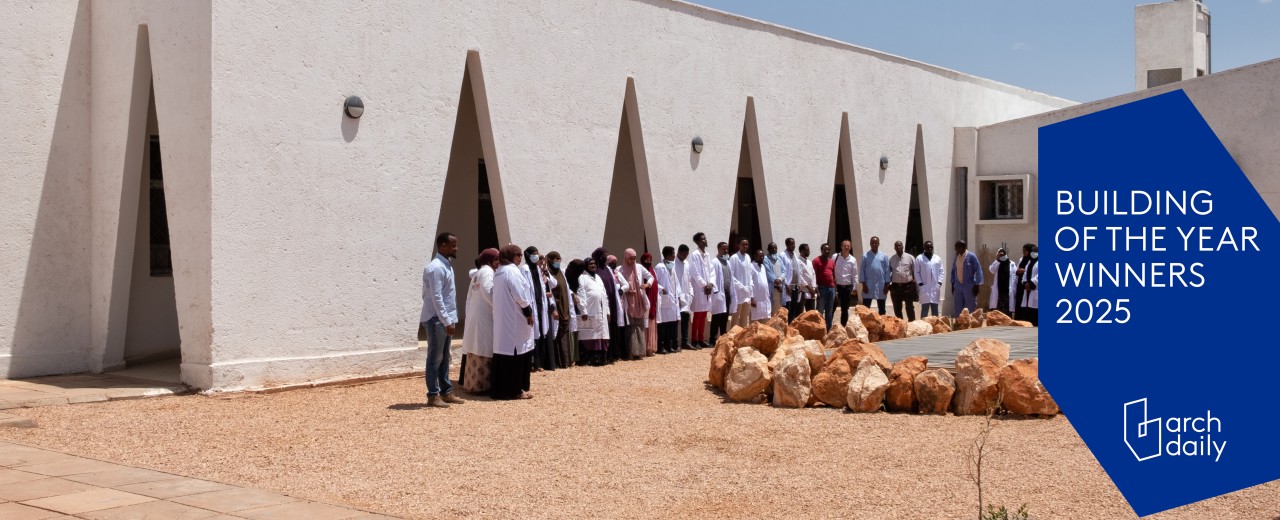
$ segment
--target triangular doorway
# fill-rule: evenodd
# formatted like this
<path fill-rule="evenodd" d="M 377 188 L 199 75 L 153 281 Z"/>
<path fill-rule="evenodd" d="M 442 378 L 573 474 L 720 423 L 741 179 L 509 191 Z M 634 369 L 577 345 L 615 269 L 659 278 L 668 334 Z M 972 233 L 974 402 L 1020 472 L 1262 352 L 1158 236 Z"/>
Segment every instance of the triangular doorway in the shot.
<path fill-rule="evenodd" d="M 457 236 L 459 261 L 454 265 L 459 314 L 463 314 L 468 279 L 465 275 L 471 267 L 471 260 L 485 248 L 496 248 L 510 240 L 503 194 L 489 116 L 479 52 L 469 51 L 465 62 L 456 118 L 436 232 L 427 238 L 430 247 L 437 233 L 450 232 Z"/>
<path fill-rule="evenodd" d="M 621 258 L 621 253 L 628 248 L 635 248 L 639 255 L 649 251 L 658 257 L 657 229 L 640 116 L 634 79 L 627 78 L 614 166 L 605 227 L 602 243 L 607 250 Z"/>
<path fill-rule="evenodd" d="M 917 124 L 914 154 L 906 235 L 904 242 L 904 249 L 914 255 L 918 255 L 923 249 L 923 243 L 928 240 L 933 240 L 932 233 L 932 223 L 928 201 L 928 178 L 925 160 L 922 126 Z"/>
<path fill-rule="evenodd" d="M 741 238 L 745 238 L 750 242 L 752 250 L 763 249 L 765 240 L 772 240 L 769 209 L 760 148 L 759 137 L 754 99 L 748 96 L 741 144 L 729 238 L 730 251 L 737 251 L 736 242 Z"/>
<path fill-rule="evenodd" d="M 838 252 L 842 241 L 849 239 L 856 253 L 862 245 L 861 230 L 856 180 L 852 157 L 851 138 L 847 112 L 842 114 L 835 172 L 835 186 L 833 194 L 831 215 L 827 242 L 831 244 L 833 252 Z"/>

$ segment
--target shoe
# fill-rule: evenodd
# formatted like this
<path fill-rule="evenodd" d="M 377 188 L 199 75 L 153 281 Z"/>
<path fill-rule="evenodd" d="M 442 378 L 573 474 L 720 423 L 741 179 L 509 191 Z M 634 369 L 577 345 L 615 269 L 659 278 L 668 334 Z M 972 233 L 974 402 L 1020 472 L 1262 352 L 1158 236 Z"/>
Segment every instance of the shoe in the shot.
<path fill-rule="evenodd" d="M 453 404 L 462 404 L 466 402 L 464 400 L 455 396 L 453 392 L 441 395 L 441 399 L 444 403 Z"/>
<path fill-rule="evenodd" d="M 442 400 L 440 396 L 436 395 L 437 396 L 429 396 L 427 402 L 427 407 L 449 408 L 449 405 Z"/>

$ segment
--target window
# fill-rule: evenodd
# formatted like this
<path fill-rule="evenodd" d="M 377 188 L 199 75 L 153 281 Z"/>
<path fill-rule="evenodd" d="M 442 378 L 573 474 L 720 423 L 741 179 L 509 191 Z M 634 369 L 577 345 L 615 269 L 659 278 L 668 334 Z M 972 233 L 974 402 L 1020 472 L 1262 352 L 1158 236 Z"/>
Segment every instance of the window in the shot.
<path fill-rule="evenodd" d="M 150 276 L 155 277 L 172 277 L 173 272 L 171 256 L 169 230 L 168 231 L 160 148 L 158 136 L 151 136 L 149 142 L 149 220 L 150 254 Z"/>
<path fill-rule="evenodd" d="M 993 183 L 994 195 L 994 219 L 1023 219 L 1023 187 L 1021 182 L 1015 181 Z"/>
<path fill-rule="evenodd" d="M 1027 175 L 1007 175 L 985 178 L 979 177 L 979 212 L 978 217 L 980 221 L 1026 222 L 1027 190 Z"/>
<path fill-rule="evenodd" d="M 1182 69 L 1178 68 L 1169 68 L 1167 69 L 1156 69 L 1147 71 L 1147 88 L 1152 88 L 1181 81 L 1182 79 Z"/>

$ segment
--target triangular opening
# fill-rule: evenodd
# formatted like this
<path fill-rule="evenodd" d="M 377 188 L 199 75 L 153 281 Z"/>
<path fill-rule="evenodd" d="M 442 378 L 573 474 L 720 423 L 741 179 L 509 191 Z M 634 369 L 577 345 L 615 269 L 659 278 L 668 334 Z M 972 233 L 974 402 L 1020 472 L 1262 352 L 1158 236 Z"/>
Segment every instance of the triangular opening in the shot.
<path fill-rule="evenodd" d="M 748 97 L 744 126 L 740 147 L 740 152 L 729 238 L 730 250 L 736 252 L 736 244 L 741 238 L 745 238 L 750 242 L 752 250 L 763 249 L 763 238 L 772 236 L 769 227 L 769 215 L 766 188 L 764 182 L 754 102 L 753 98 Z"/>
<path fill-rule="evenodd" d="M 498 219 L 499 214 L 505 216 L 500 178 L 494 152 L 478 52 L 468 52 L 461 85 L 458 106 L 436 233 L 431 234 L 430 241 L 440 232 L 450 232 L 457 236 L 459 261 L 455 265 L 459 318 L 463 319 L 468 278 L 466 274 L 472 266 L 470 261 L 485 248 L 496 248 L 510 240 L 504 218 Z"/>
<path fill-rule="evenodd" d="M 833 251 L 839 251 L 841 242 L 848 239 L 856 251 L 861 242 L 856 183 L 853 166 L 848 117 L 846 112 L 842 117 L 840 137 L 837 149 L 837 157 L 835 171 L 835 179 L 828 236 Z"/>
<path fill-rule="evenodd" d="M 914 255 L 918 255 L 923 249 L 923 243 L 927 240 L 932 240 L 932 227 L 929 213 L 928 198 L 927 171 L 925 161 L 922 125 L 917 125 L 914 156 L 907 223 L 906 238 L 904 242 L 904 249 Z"/>
<path fill-rule="evenodd" d="M 605 248 L 617 254 L 628 248 L 636 248 L 638 252 L 654 252 L 658 246 L 653 204 L 634 79 L 628 77 L 622 111 L 604 234 L 602 242 Z"/>

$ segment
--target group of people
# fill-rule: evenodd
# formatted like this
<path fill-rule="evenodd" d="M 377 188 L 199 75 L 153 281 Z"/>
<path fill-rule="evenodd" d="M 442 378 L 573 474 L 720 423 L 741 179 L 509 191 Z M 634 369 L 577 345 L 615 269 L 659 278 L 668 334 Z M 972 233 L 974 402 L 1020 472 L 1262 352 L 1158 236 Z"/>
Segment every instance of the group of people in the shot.
<path fill-rule="evenodd" d="M 920 255 L 906 254 L 901 241 L 895 242 L 892 257 L 880 251 L 880 238 L 872 237 L 860 264 L 851 253 L 851 241 L 842 241 L 839 254 L 832 254 L 830 244 L 821 244 L 819 256 L 810 259 L 810 246 L 787 237 L 781 254 L 775 242 L 754 251 L 748 239 L 739 240 L 731 256 L 729 243 L 720 242 L 712 254 L 705 233 L 693 235 L 694 248 L 664 246 L 656 263 L 651 254 L 625 250 L 621 263 L 602 246 L 587 257 L 565 262 L 558 251 L 541 254 L 538 248 L 512 245 L 481 251 L 469 273 L 459 386 L 471 394 L 488 394 L 495 399 L 529 399 L 530 372 L 582 365 L 598 366 L 655 355 L 710 347 L 732 326 L 767 320 L 780 308 L 787 308 L 791 317 L 817 308 L 830 328 L 838 305 L 841 326 L 847 325 L 851 300 L 861 293 L 861 303 L 885 315 L 887 297 L 892 295 L 894 314 L 914 321 L 916 302 L 921 305 L 921 317 L 937 315 L 944 279 L 944 260 L 927 241 Z M 427 333 L 426 385 L 429 406 L 442 407 L 462 403 L 448 378 L 451 359 L 449 346 L 458 322 L 453 263 L 457 250 L 457 238 L 448 232 L 436 237 L 436 256 L 424 267 L 422 325 Z M 1037 324 L 1037 246 L 1027 243 L 1021 260 L 1012 263 L 1003 247 L 988 271 L 993 275 L 990 307 Z M 976 298 L 985 279 L 977 256 L 958 240 L 949 273 L 956 311 L 977 309 Z"/>

